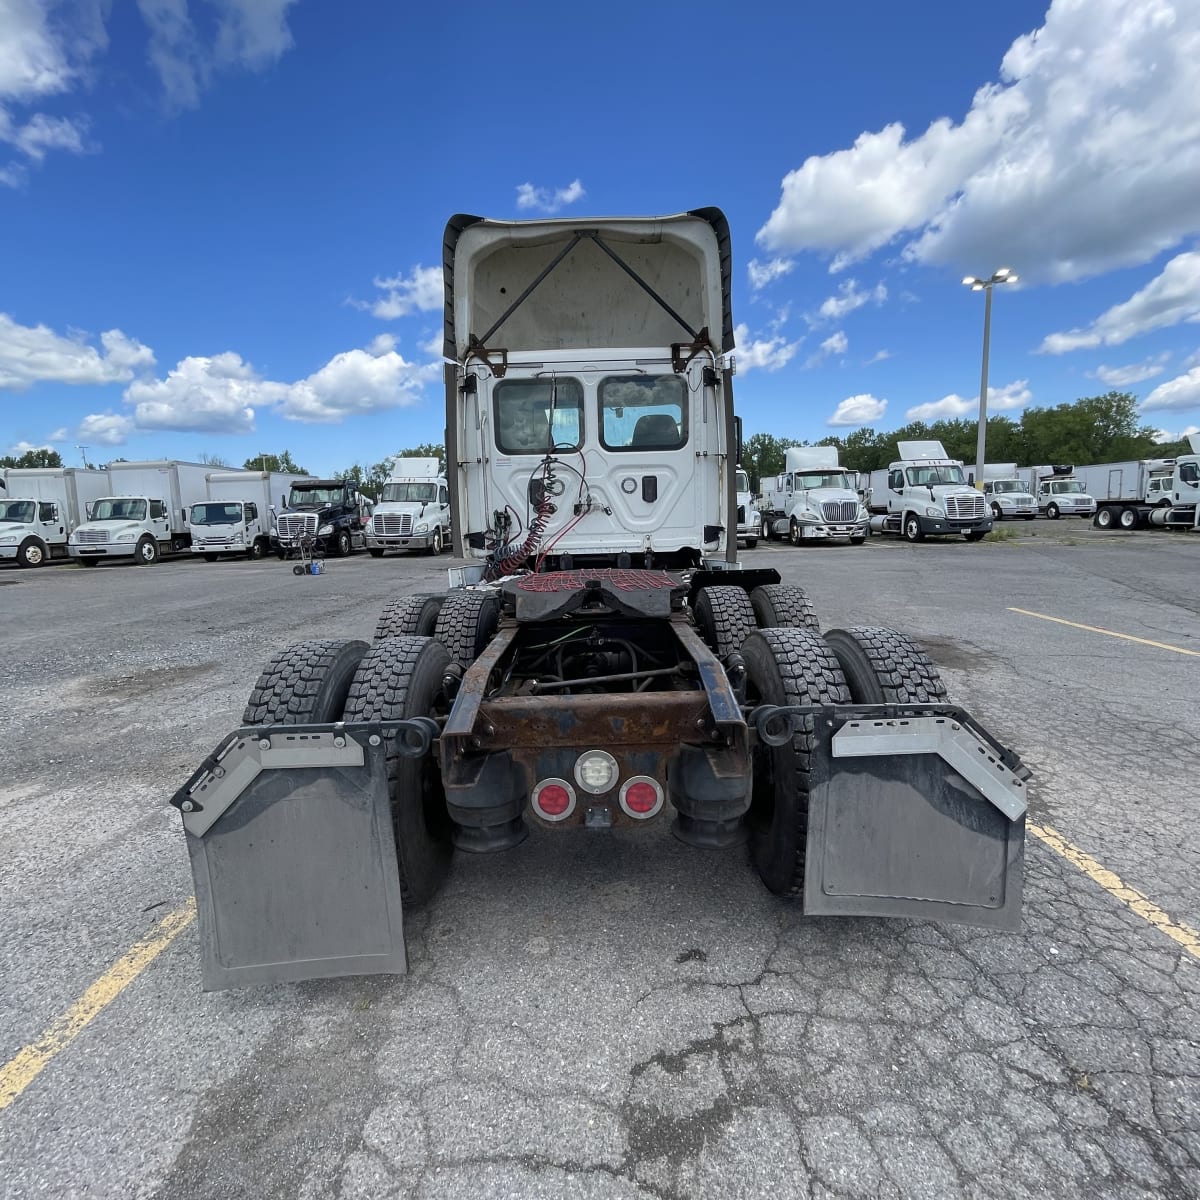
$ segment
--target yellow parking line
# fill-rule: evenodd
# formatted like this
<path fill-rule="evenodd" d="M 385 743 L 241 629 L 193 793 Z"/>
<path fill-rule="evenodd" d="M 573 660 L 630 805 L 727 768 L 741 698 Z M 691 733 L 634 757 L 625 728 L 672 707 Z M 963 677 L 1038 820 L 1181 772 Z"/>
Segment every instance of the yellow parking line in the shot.
<path fill-rule="evenodd" d="M 1191 650 L 1173 645 L 1075 622 L 1015 607 L 1009 607 L 1009 611 L 1061 624 L 1078 629 L 1108 636 L 1195 657 L 1200 657 L 1200 651 Z"/>
<path fill-rule="evenodd" d="M 1064 839 L 1058 832 L 1050 828 L 1030 824 L 1027 829 L 1054 852 L 1076 866 L 1133 912 L 1179 944 L 1188 955 L 1200 960 L 1200 932 L 1186 925 L 1173 921 L 1165 911 L 1137 890 L 1127 885 L 1113 872 L 1104 867 L 1096 860 Z"/>
<path fill-rule="evenodd" d="M 194 899 L 167 915 L 153 932 L 138 942 L 87 989 L 85 993 L 50 1025 L 36 1041 L 24 1047 L 0 1071 L 0 1110 L 7 1108 L 21 1095 L 53 1058 L 66 1049 L 94 1018 L 116 999 L 193 920 L 196 912 Z"/>

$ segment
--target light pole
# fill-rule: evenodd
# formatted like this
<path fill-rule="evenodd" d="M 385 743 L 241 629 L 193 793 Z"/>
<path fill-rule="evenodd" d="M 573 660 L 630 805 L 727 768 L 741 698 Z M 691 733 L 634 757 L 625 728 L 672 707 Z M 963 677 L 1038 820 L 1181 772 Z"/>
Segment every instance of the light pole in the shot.
<path fill-rule="evenodd" d="M 987 399 L 992 293 L 994 285 L 1017 282 L 1018 276 L 1008 268 L 999 268 L 987 279 L 970 276 L 963 278 L 962 283 L 973 291 L 982 291 L 986 292 L 984 323 L 981 377 L 975 472 L 975 486 L 982 491 L 984 477 L 987 407 Z"/>

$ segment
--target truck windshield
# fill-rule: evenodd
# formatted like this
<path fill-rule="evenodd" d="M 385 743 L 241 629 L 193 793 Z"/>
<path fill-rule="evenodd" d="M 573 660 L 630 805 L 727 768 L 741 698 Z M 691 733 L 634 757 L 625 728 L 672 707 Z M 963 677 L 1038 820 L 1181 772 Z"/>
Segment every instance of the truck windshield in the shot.
<path fill-rule="evenodd" d="M 97 501 L 93 507 L 90 519 L 94 521 L 124 520 L 141 521 L 146 520 L 147 502 L 143 499 L 106 498 Z"/>
<path fill-rule="evenodd" d="M 512 454 L 543 454 L 552 449 L 577 450 L 581 443 L 583 391 L 579 382 L 573 378 L 505 379 L 497 383 L 494 393 L 496 443 L 501 452 Z"/>
<path fill-rule="evenodd" d="M 750 487 L 748 474 L 744 471 L 736 471 L 736 489 L 738 493 L 749 492 Z"/>
<path fill-rule="evenodd" d="M 345 497 L 343 489 L 338 487 L 312 488 L 302 488 L 292 487 L 288 501 L 288 507 L 294 509 L 313 508 L 344 503 Z"/>
<path fill-rule="evenodd" d="M 1081 481 L 1071 480 L 1054 482 L 1050 486 L 1051 492 L 1055 494 L 1082 493 L 1083 487 Z"/>
<path fill-rule="evenodd" d="M 941 465 L 935 466 L 910 467 L 907 471 L 907 478 L 910 485 L 923 486 L 936 485 L 960 485 L 964 483 L 964 477 L 961 467 L 957 465 Z"/>
<path fill-rule="evenodd" d="M 1018 480 L 997 480 L 992 482 L 992 488 L 995 493 L 1016 493 L 1025 491 L 1024 485 Z"/>
<path fill-rule="evenodd" d="M 34 522 L 34 502 L 13 500 L 8 502 L 0 501 L 0 522 L 13 522 L 27 524 Z"/>
<path fill-rule="evenodd" d="M 683 447 L 688 439 L 685 381 L 680 377 L 673 374 L 660 376 L 639 375 L 608 377 L 599 386 L 602 444 L 608 450 L 674 450 Z"/>
<path fill-rule="evenodd" d="M 805 490 L 819 488 L 833 488 L 854 490 L 848 473 L 834 471 L 816 472 L 815 471 L 796 473 L 795 485 L 796 489 Z"/>
<path fill-rule="evenodd" d="M 242 508 L 240 503 L 229 502 L 227 503 L 203 503 L 194 505 L 191 510 L 191 523 L 197 525 L 218 525 L 239 523 L 242 519 Z"/>
<path fill-rule="evenodd" d="M 381 500 L 385 502 L 431 503 L 436 499 L 437 483 L 397 482 L 384 484 Z"/>

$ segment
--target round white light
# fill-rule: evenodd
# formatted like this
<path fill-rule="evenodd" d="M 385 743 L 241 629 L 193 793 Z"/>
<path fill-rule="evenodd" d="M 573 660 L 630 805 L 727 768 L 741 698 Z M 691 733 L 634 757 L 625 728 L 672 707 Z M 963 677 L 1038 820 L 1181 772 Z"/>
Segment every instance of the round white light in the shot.
<path fill-rule="evenodd" d="M 592 794 L 599 794 L 610 790 L 617 783 L 618 769 L 614 757 L 602 750 L 592 750 L 581 755 L 575 764 L 574 773 L 577 782 L 582 789 Z"/>

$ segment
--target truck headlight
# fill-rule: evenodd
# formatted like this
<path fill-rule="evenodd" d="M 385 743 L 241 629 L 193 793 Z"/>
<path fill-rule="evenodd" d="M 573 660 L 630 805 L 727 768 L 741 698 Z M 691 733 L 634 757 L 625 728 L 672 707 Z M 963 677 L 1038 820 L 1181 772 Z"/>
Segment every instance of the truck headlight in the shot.
<path fill-rule="evenodd" d="M 112 540 L 117 543 L 126 543 L 133 542 L 139 536 L 139 531 L 129 531 L 118 534 Z"/>
<path fill-rule="evenodd" d="M 421 522 L 416 525 L 414 532 L 419 534 L 428 532 L 430 527 L 428 522 Z"/>
<path fill-rule="evenodd" d="M 242 532 L 238 532 L 230 539 L 235 543 L 240 544 L 244 542 L 244 536 Z"/>
<path fill-rule="evenodd" d="M 860 522 L 865 521 L 869 519 L 869 512 L 865 506 L 860 506 L 858 512 L 857 520 Z"/>
<path fill-rule="evenodd" d="M 327 536 L 333 533 L 333 526 L 330 524 L 321 525 L 317 531 L 318 536 Z"/>
<path fill-rule="evenodd" d="M 944 515 L 941 509 L 933 506 L 926 506 L 925 511 L 925 515 L 931 517 L 936 517 L 940 518 Z"/>

